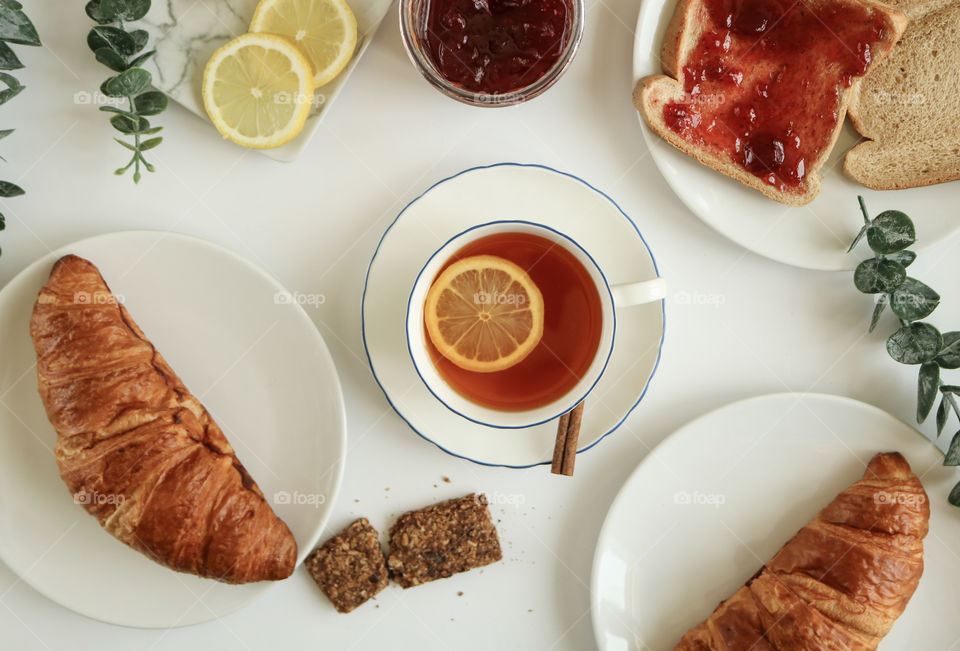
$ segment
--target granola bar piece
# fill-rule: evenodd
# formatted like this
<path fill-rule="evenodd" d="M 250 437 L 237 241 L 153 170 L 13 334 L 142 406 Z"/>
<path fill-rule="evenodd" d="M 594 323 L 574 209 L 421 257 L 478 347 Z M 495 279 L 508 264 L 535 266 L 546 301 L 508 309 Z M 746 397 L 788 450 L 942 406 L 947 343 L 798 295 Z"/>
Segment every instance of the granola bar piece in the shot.
<path fill-rule="evenodd" d="M 390 531 L 390 551 L 388 563 L 391 578 L 405 588 L 442 578 L 501 560 L 502 554 L 496 530 L 490 516 L 485 495 L 472 494 L 402 514 Z"/>
<path fill-rule="evenodd" d="M 339 612 L 348 613 L 384 589 L 389 582 L 385 559 L 380 543 L 378 533 L 365 518 L 360 518 L 312 552 L 305 561 L 305 566 L 317 584 Z"/>

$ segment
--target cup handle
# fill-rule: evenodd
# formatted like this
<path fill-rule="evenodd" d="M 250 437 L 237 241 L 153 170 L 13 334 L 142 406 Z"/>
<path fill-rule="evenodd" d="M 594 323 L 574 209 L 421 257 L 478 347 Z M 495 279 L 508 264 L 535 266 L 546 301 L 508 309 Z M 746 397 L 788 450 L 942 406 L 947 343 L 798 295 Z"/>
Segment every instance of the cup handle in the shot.
<path fill-rule="evenodd" d="M 660 300 L 666 297 L 666 281 L 662 276 L 650 280 L 616 285 L 610 287 L 613 298 L 614 306 L 618 308 L 642 304 Z"/>

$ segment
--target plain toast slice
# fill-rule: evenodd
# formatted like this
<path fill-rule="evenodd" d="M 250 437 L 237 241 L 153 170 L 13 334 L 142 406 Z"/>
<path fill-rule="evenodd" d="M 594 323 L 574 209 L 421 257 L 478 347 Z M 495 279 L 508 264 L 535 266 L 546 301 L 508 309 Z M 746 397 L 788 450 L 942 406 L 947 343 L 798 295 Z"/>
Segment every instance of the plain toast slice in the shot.
<path fill-rule="evenodd" d="M 910 16 L 910 23 L 903 36 L 886 59 L 869 72 L 851 95 L 849 113 L 854 126 L 868 140 L 849 150 L 844 161 L 844 170 L 850 178 L 870 188 L 881 190 L 917 187 L 960 179 L 960 27 L 960 0 L 900 0 L 895 4 Z"/>

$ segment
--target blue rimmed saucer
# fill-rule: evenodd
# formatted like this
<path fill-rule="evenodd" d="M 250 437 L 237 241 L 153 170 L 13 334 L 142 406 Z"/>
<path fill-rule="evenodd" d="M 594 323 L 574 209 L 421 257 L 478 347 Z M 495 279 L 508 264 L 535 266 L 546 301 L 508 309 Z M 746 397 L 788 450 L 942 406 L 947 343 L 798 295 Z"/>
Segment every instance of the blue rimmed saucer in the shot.
<path fill-rule="evenodd" d="M 553 421 L 524 429 L 498 429 L 471 422 L 442 405 L 423 383 L 408 354 L 404 326 L 409 293 L 426 260 L 452 236 L 480 223 L 498 220 L 531 220 L 568 234 L 593 255 L 611 284 L 652 279 L 660 275 L 653 254 L 636 225 L 609 196 L 575 176 L 542 166 L 505 163 L 466 170 L 439 182 L 408 204 L 384 233 L 369 266 L 362 301 L 363 341 L 373 375 L 393 408 L 419 435 L 451 454 L 482 464 L 522 468 L 550 462 L 557 429 Z M 607 368 L 587 399 L 579 443 L 581 453 L 615 430 L 642 399 L 659 364 L 665 325 L 663 300 L 618 311 L 616 338 Z"/>

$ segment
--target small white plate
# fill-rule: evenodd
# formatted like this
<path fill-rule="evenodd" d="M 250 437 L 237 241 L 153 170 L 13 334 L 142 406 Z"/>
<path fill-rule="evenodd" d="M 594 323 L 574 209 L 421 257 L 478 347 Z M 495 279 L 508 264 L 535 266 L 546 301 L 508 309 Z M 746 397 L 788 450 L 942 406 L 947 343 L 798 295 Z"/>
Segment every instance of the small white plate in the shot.
<path fill-rule="evenodd" d="M 599 536 L 592 573 L 592 611 L 596 640 L 601 651 L 670 651 L 686 631 L 706 619 L 719 602 L 730 596 L 801 527 L 813 518 L 836 495 L 862 476 L 867 463 L 877 451 L 900 451 L 922 481 L 931 502 L 930 532 L 925 541 L 925 570 L 916 594 L 879 649 L 949 649 L 957 643 L 957 628 L 951 625 L 960 607 L 960 512 L 949 505 L 946 497 L 960 476 L 955 469 L 942 466 L 943 454 L 916 430 L 873 406 L 843 397 L 814 394 L 775 394 L 737 402 L 710 413 L 679 429 L 642 460 L 613 502 Z"/>
<path fill-rule="evenodd" d="M 571 237 L 593 256 L 612 285 L 660 276 L 653 255 L 633 221 L 609 197 L 579 178 L 543 166 L 504 163 L 470 169 L 435 184 L 403 210 L 382 237 L 368 269 L 362 308 L 363 338 L 372 372 L 392 407 L 417 433 L 449 453 L 485 465 L 524 467 L 550 462 L 556 436 L 556 422 L 518 430 L 497 429 L 474 423 L 448 409 L 433 396 L 419 377 L 408 352 L 405 336 L 406 303 L 418 274 L 430 256 L 455 235 L 475 225 L 496 220 L 527 220 L 541 223 Z M 619 309 L 614 349 L 605 372 L 587 398 L 578 451 L 585 451 L 618 427 L 641 400 L 659 363 L 664 331 L 664 301 Z"/>
<path fill-rule="evenodd" d="M 165 0 L 154 4 L 141 23 L 151 36 L 149 47 L 156 49 L 156 55 L 143 66 L 153 74 L 153 85 L 192 112 L 209 122 L 202 100 L 201 89 L 204 67 L 214 51 L 228 41 L 246 32 L 259 0 Z M 344 70 L 333 81 L 315 90 L 315 104 L 300 134 L 290 142 L 278 148 L 259 150 L 270 158 L 285 162 L 295 160 L 317 130 L 324 115 L 339 94 L 372 40 L 373 36 L 392 4 L 392 0 L 347 0 L 358 22 L 358 40 L 355 54 Z"/>
<path fill-rule="evenodd" d="M 852 270 L 865 256 L 865 248 L 846 254 L 847 250 L 863 223 L 856 196 L 863 195 L 873 216 L 886 209 L 901 209 L 915 220 L 919 239 L 913 250 L 920 251 L 960 230 L 960 220 L 943 206 L 952 205 L 960 188 L 959 182 L 905 190 L 881 192 L 868 189 L 847 178 L 842 171 L 843 155 L 862 139 L 848 121 L 829 159 L 822 169 L 822 191 L 814 201 L 803 207 L 785 206 L 697 162 L 673 147 L 651 131 L 638 113 L 647 145 L 656 164 L 672 189 L 691 211 L 717 231 L 755 253 L 794 266 L 822 270 Z M 660 54 L 662 39 L 678 0 L 649 0 L 641 4 L 636 32 L 633 59 L 634 80 L 662 72 Z"/>
<path fill-rule="evenodd" d="M 59 475 L 52 450 L 57 438 L 37 393 L 36 358 L 28 332 L 32 306 L 56 259 L 71 252 L 97 263 L 108 284 L 192 392 L 205 403 L 271 504 L 293 533 L 299 546 L 298 563 L 314 548 L 335 502 L 345 461 L 346 433 L 343 399 L 337 374 L 326 346 L 309 317 L 276 280 L 232 252 L 201 240 L 173 233 L 133 231 L 107 234 L 78 242 L 42 257 L 0 290 L 0 337 L 4 358 L 0 370 L 0 557 L 21 579 L 52 600 L 72 610 L 106 622 L 137 627 L 173 627 L 207 621 L 239 609 L 272 586 L 272 582 L 233 586 L 169 570 L 114 539 L 72 498 Z"/>

